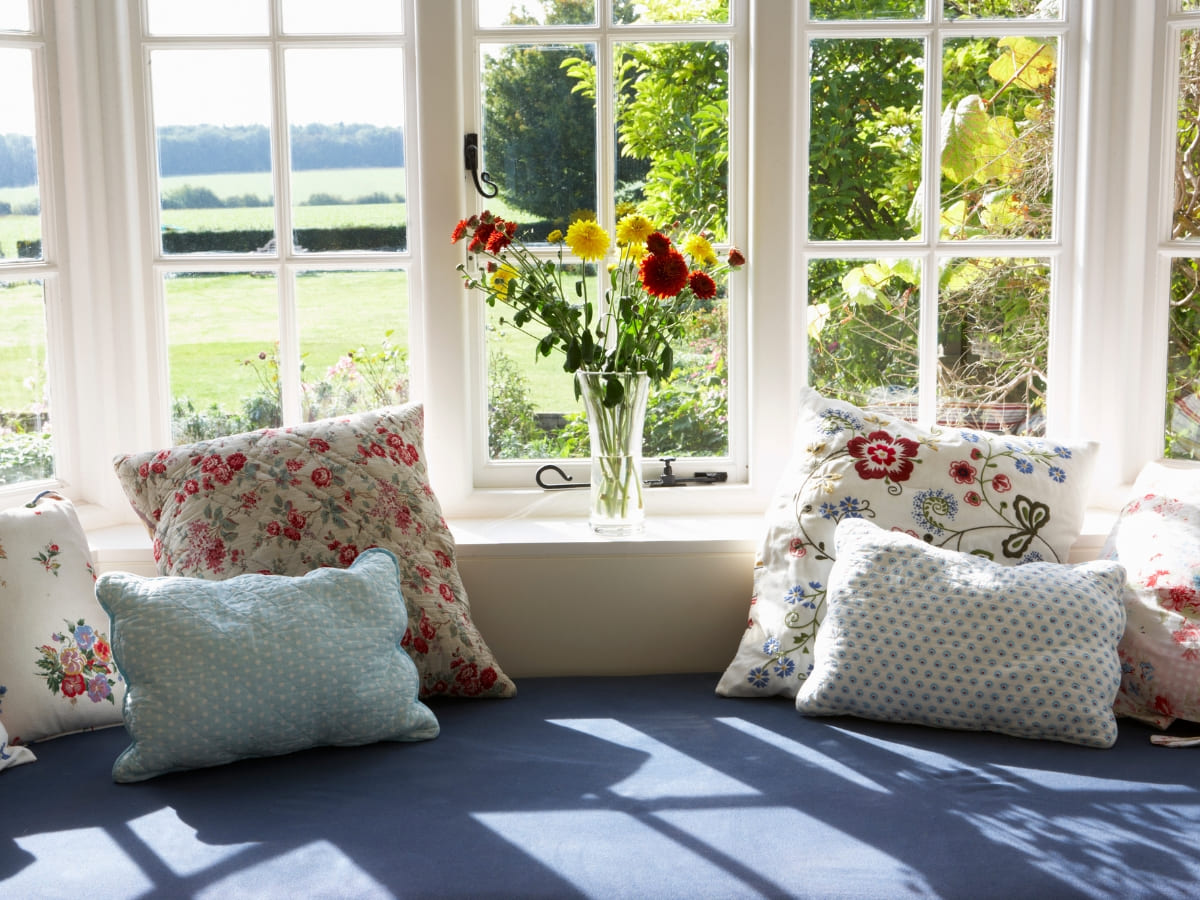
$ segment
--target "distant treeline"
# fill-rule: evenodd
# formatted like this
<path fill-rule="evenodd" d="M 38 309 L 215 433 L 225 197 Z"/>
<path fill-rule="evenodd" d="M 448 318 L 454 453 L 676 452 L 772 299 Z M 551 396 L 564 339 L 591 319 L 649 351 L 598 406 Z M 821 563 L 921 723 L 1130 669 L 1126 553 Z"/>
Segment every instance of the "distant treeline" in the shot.
<path fill-rule="evenodd" d="M 32 138 L 28 135 L 10 134 L 0 134 L 0 187 L 21 187 L 35 184 L 37 175 L 36 154 Z"/>
<path fill-rule="evenodd" d="M 262 125 L 234 126 L 199 125 L 195 126 L 166 126 L 158 130 L 160 166 L 164 176 L 237 172 L 264 172 L 270 170 L 270 136 L 268 128 Z M 292 166 L 298 170 L 363 167 L 398 167 L 404 165 L 403 131 L 397 127 L 339 123 L 296 126 L 291 129 Z M 0 187 L 22 187 L 36 182 L 36 155 L 32 139 L 28 135 L 0 134 Z"/>

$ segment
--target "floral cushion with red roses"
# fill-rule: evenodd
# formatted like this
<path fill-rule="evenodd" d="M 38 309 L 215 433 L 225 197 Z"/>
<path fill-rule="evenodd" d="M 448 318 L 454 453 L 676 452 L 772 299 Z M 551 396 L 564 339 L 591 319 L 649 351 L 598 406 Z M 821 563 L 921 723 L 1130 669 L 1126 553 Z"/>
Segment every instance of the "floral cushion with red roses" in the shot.
<path fill-rule="evenodd" d="M 1122 667 L 1122 681 L 1115 705 L 1116 712 L 1166 729 L 1177 719 L 1200 722 L 1200 466 L 1191 461 L 1161 460 L 1148 463 L 1136 479 L 1131 498 L 1121 512 L 1109 535 L 1101 556 L 1121 562 L 1128 574 L 1124 597 L 1129 622 L 1118 649 Z"/>
<path fill-rule="evenodd" d="M 907 533 L 933 546 L 976 554 L 1008 566 L 1031 561 L 1064 562 L 1082 526 L 1085 500 L 1096 448 L 1094 444 L 996 434 L 948 426 L 921 427 L 897 417 L 858 408 L 805 387 L 793 440 L 792 455 L 766 514 L 766 534 L 755 562 L 748 624 L 736 653 L 716 687 L 722 696 L 795 696 L 814 666 L 813 645 L 825 613 L 828 578 L 837 554 L 833 539 L 838 522 L 862 517 L 885 529 Z"/>
<path fill-rule="evenodd" d="M 472 621 L 468 599 L 456 565 L 454 541 L 429 482 L 423 448 L 423 406 L 411 404 L 283 428 L 267 429 L 161 450 L 121 456 L 114 463 L 119 480 L 135 511 L 150 530 L 159 574 L 219 580 L 246 573 L 299 576 L 321 566 L 348 567 L 368 546 L 392 550 L 400 564 L 409 621 L 403 644 L 420 671 L 422 697 L 441 695 L 508 697 L 516 692 Z"/>

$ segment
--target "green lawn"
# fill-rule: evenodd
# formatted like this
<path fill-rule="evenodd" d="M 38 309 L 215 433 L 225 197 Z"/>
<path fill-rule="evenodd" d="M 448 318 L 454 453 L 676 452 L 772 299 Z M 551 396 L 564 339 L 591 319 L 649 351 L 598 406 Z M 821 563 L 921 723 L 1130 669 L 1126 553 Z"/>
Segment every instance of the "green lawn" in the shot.
<path fill-rule="evenodd" d="M 171 395 L 188 397 L 198 408 L 218 401 L 227 407 L 236 406 L 232 401 L 252 394 L 271 373 L 270 362 L 258 359 L 261 353 L 273 358 L 277 336 L 276 284 L 273 278 L 241 274 L 168 279 L 166 293 Z M 408 341 L 408 282 L 403 272 L 315 272 L 297 278 L 297 306 L 305 380 L 318 380 L 349 351 L 362 348 L 369 354 L 379 349 L 387 331 L 392 330 L 391 343 L 406 348 Z"/>
<path fill-rule="evenodd" d="M 13 410 L 28 410 L 31 404 L 42 400 L 42 391 L 45 384 L 45 320 L 42 290 L 39 284 L 27 282 L 8 284 L 0 283 L 0 320 L 4 323 L 0 331 L 0 411 Z"/>
<path fill-rule="evenodd" d="M 187 396 L 198 409 L 216 401 L 236 410 L 238 400 L 256 391 L 271 369 L 258 353 L 272 354 L 277 340 L 277 291 L 273 276 L 231 275 L 169 278 L 166 284 L 169 365 L 172 396 Z M 394 346 L 408 347 L 408 285 L 404 274 L 392 272 L 304 274 L 296 283 L 305 381 L 317 380 L 350 349 L 378 350 L 388 329 Z M 32 367 L 44 368 L 44 318 L 40 286 L 0 287 L 0 313 L 6 326 L 0 331 L 0 409 L 23 409 L 40 397 L 40 385 L 27 385 Z M 507 311 L 488 309 L 488 348 L 506 353 L 523 370 L 535 408 L 547 411 L 574 411 L 580 408 L 574 397 L 571 377 L 561 369 L 561 357 L 534 358 L 534 341 L 498 321 Z M 389 195 L 404 194 L 403 168 L 304 171 L 295 174 L 295 196 L 305 198 L 321 192 L 349 199 L 381 191 Z M 297 207 L 297 226 L 329 228 L 404 223 L 407 205 L 400 203 Z M 185 231 L 271 228 L 274 216 L 270 207 L 163 210 L 163 226 Z M 163 180 L 167 193 L 185 184 L 207 187 L 220 197 L 271 193 L 270 177 L 264 173 L 178 176 Z M 0 252 L 15 257 L 17 240 L 38 238 L 38 216 L 0 215 Z M 0 189 L 0 201 L 23 204 L 37 197 L 35 187 Z M 467 302 L 484 304 L 483 296 L 473 292 Z M 521 213 L 505 209 L 502 213 L 520 219 Z"/>

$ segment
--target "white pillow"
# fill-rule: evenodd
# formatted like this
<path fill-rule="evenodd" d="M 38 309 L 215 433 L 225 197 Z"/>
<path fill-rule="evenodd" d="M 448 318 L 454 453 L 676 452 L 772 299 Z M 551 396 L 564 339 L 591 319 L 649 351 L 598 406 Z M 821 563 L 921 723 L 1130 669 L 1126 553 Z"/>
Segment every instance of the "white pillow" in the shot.
<path fill-rule="evenodd" d="M 814 672 L 797 693 L 796 708 L 806 715 L 854 715 L 872 719 L 965 730 L 987 730 L 1020 737 L 1050 739 L 1096 747 L 1111 747 L 1118 734 L 1112 706 L 1121 680 L 1117 646 L 1126 625 L 1122 594 L 1126 572 L 1119 564 L 1101 560 L 1073 566 L 1042 562 L 1007 568 L 980 557 L 933 547 L 909 535 L 888 532 L 860 519 L 839 523 L 836 534 L 837 559 L 830 573 L 827 615 L 816 640 Z"/>
<path fill-rule="evenodd" d="M 953 427 L 922 428 L 901 419 L 864 411 L 806 388 L 803 393 L 790 461 L 767 512 L 767 530 L 756 562 L 747 629 L 716 690 L 724 696 L 794 695 L 812 667 L 812 646 L 825 611 L 827 578 L 834 559 L 833 537 L 837 522 L 858 517 L 926 539 L 933 545 L 980 554 L 1008 565 L 1031 561 L 1065 561 L 1080 531 L 1096 445 L 986 433 Z"/>
<path fill-rule="evenodd" d="M 7 733 L 2 722 L 0 722 L 0 770 L 34 761 L 36 758 L 28 748 L 23 746 L 10 746 Z"/>
<path fill-rule="evenodd" d="M 27 506 L 0 512 L 0 719 L 13 743 L 23 744 L 76 731 L 120 724 L 124 685 L 112 660 L 108 617 L 95 598 L 93 564 L 87 540 L 71 502 L 56 495 L 44 495 Z"/>

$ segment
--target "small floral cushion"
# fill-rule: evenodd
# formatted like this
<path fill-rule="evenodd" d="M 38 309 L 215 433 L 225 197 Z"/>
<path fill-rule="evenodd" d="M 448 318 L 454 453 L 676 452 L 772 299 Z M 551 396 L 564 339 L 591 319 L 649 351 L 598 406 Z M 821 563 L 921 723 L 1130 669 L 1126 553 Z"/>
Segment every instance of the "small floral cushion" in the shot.
<path fill-rule="evenodd" d="M 20 747 L 9 742 L 8 733 L 4 727 L 4 723 L 0 721 L 0 769 L 5 769 L 15 766 L 36 761 L 37 757 L 33 755 L 33 751 L 26 747 Z"/>
<path fill-rule="evenodd" d="M 1123 680 L 1115 704 L 1116 714 L 1136 718 L 1165 729 L 1177 718 L 1200 722 L 1200 468 L 1162 462 L 1149 464 L 1134 485 L 1133 498 L 1121 512 L 1100 555 L 1120 562 L 1129 573 L 1124 597 L 1129 622 L 1119 648 Z"/>
<path fill-rule="evenodd" d="M 747 626 L 735 656 L 718 682 L 717 693 L 726 696 L 795 696 L 813 665 L 813 643 L 824 615 L 828 574 L 836 556 L 833 539 L 836 524 L 847 518 L 865 518 L 884 528 L 908 533 L 938 547 L 969 552 L 1009 565 L 1030 561 L 1064 562 L 1081 529 L 1087 488 L 1096 445 L 999 435 L 951 427 L 923 428 L 894 417 L 870 413 L 805 388 L 790 461 L 767 513 L 767 531 L 755 564 L 754 585 Z"/>
<path fill-rule="evenodd" d="M 95 599 L 93 563 L 87 540 L 70 500 L 48 493 L 26 506 L 0 512 L 0 720 L 13 746 L 73 732 L 120 724 L 124 686 L 111 656 L 108 617 Z"/>
<path fill-rule="evenodd" d="M 516 691 L 471 620 L 469 602 L 456 565 L 454 541 L 428 479 L 423 446 L 423 406 L 412 404 L 286 428 L 262 430 L 159 451 L 122 456 L 115 460 L 117 475 L 136 512 L 150 529 L 159 573 L 219 580 L 247 573 L 297 576 L 321 566 L 348 567 L 365 548 L 376 546 L 391 550 L 399 560 L 409 618 L 403 645 L 418 666 L 422 698 L 438 695 L 508 697 Z"/>

